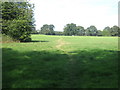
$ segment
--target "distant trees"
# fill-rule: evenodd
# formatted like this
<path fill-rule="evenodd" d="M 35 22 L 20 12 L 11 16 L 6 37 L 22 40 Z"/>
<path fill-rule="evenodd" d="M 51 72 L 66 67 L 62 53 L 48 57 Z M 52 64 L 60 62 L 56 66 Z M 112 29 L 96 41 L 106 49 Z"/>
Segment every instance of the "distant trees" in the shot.
<path fill-rule="evenodd" d="M 93 26 L 88 27 L 85 31 L 85 35 L 88 36 L 97 36 L 97 32 L 98 32 L 96 27 L 92 25 Z"/>
<path fill-rule="evenodd" d="M 102 31 L 100 30 L 97 31 L 97 36 L 102 36 Z"/>
<path fill-rule="evenodd" d="M 110 28 L 109 26 L 105 27 L 102 33 L 103 36 L 118 36 L 119 35 L 118 31 L 119 33 L 120 29 L 118 26 L 114 25 L 114 26 Z"/>
<path fill-rule="evenodd" d="M 90 26 L 91 32 L 92 32 L 92 36 L 97 36 L 98 31 L 96 27 L 94 26 Z"/>
<path fill-rule="evenodd" d="M 111 36 L 111 28 L 108 26 L 104 28 L 102 32 L 102 35 L 105 36 Z"/>
<path fill-rule="evenodd" d="M 54 31 L 55 26 L 51 24 L 51 25 L 46 24 L 41 27 L 41 29 L 40 34 L 51 35 L 58 35 L 73 36 L 71 35 L 80 36 L 118 36 L 119 35 L 118 32 L 120 32 L 120 28 L 119 27 L 115 25 L 112 27 L 106 26 L 108 27 L 106 27 L 102 30 L 97 30 L 97 28 L 93 25 L 92 25 L 89 27 L 85 29 L 85 28 L 81 26 L 77 26 L 76 24 L 72 23 L 68 24 L 67 23 L 65 27 L 64 25 L 64 31 L 62 32 L 58 31 Z"/>
<path fill-rule="evenodd" d="M 85 35 L 85 31 L 84 27 L 80 26 L 75 27 L 77 28 L 76 35 L 83 36 Z"/>
<path fill-rule="evenodd" d="M 55 35 L 64 35 L 62 31 L 55 31 Z"/>
<path fill-rule="evenodd" d="M 42 26 L 41 29 L 40 33 L 42 34 L 49 35 L 55 35 L 55 34 L 54 30 L 55 26 L 51 24 L 51 25 L 46 24 Z"/>
<path fill-rule="evenodd" d="M 64 35 L 69 35 L 69 36 L 73 35 L 82 36 L 86 35 L 87 36 L 96 36 L 97 34 L 97 28 L 94 26 L 92 26 L 88 27 L 85 31 L 84 27 L 80 26 L 76 26 L 76 24 L 72 23 L 71 24 L 67 24 L 64 28 Z"/>
<path fill-rule="evenodd" d="M 116 26 L 111 27 L 111 36 L 118 36 L 119 34 L 120 28 L 119 27 L 115 25 Z"/>
<path fill-rule="evenodd" d="M 108 27 L 105 27 L 103 31 L 99 30 L 97 30 L 97 28 L 93 25 L 92 25 L 86 29 L 83 28 L 85 27 L 79 26 L 75 25 L 77 24 L 72 23 L 71 24 L 67 24 L 64 28 L 64 32 L 63 30 L 64 35 L 73 36 L 71 35 L 84 36 L 118 36 L 118 32 L 120 31 L 120 28 L 117 26 L 116 25 L 112 27 L 111 28 L 107 26 Z"/>
<path fill-rule="evenodd" d="M 31 34 L 39 34 L 38 30 L 35 29 L 37 28 L 33 28 L 31 32 Z"/>
<path fill-rule="evenodd" d="M 77 30 L 76 25 L 77 24 L 72 23 L 71 24 L 67 24 L 64 28 L 64 35 L 70 35 L 68 36 L 75 35 L 76 35 Z"/>
<path fill-rule="evenodd" d="M 15 40 L 18 40 L 22 42 L 23 40 L 23 42 L 27 41 L 31 41 L 31 39 L 30 34 L 34 27 L 34 23 L 33 12 L 34 5 L 31 4 L 27 2 L 3 2 L 1 3 L 2 9 L 2 32 L 1 30 L 2 34 L 3 34 L 7 35 L 11 37 Z"/>

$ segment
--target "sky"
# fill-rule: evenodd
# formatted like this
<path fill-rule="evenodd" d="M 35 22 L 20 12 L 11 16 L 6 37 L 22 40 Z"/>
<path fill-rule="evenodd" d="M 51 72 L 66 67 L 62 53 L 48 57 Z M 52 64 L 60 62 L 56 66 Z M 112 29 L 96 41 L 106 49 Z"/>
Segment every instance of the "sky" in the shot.
<path fill-rule="evenodd" d="M 86 29 L 88 27 L 92 25 L 95 25 L 98 30 L 103 30 L 106 26 L 110 26 L 111 27 L 115 25 L 118 25 L 118 1 L 120 0 L 30 0 L 30 3 L 34 3 L 35 4 L 34 15 L 36 27 L 37 30 L 41 28 L 44 24 L 53 24 L 55 27 L 54 31 L 63 31 L 64 26 L 67 24 L 74 23 L 78 26 L 82 26 Z"/>

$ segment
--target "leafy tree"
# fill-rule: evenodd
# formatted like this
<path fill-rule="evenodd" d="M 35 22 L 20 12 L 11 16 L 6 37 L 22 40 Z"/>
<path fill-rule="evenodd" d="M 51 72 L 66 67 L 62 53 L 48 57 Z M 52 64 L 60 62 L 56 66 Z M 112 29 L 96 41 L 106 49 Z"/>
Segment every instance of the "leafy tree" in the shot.
<path fill-rule="evenodd" d="M 96 27 L 92 25 L 86 29 L 85 34 L 87 36 L 97 36 L 97 32 L 98 32 Z"/>
<path fill-rule="evenodd" d="M 107 27 L 105 27 L 102 33 L 103 36 L 111 36 L 111 29 L 108 25 Z"/>
<path fill-rule="evenodd" d="M 71 24 L 67 24 L 64 28 L 64 35 L 70 35 L 68 36 L 75 35 L 76 35 L 77 30 L 76 25 L 77 24 L 72 23 Z"/>
<path fill-rule="evenodd" d="M 118 32 L 120 28 L 118 26 L 114 25 L 115 26 L 111 27 L 111 36 L 118 36 Z"/>
<path fill-rule="evenodd" d="M 47 35 L 54 35 L 55 34 L 54 29 L 55 28 L 54 25 L 50 24 L 52 25 L 48 25 L 46 24 L 42 26 L 41 29 L 40 33 Z"/>
<path fill-rule="evenodd" d="M 80 26 L 77 26 L 77 30 L 76 34 L 80 36 L 84 36 L 85 34 L 85 32 L 84 27 Z"/>
<path fill-rule="evenodd" d="M 90 36 L 91 34 L 89 26 L 85 31 L 85 36 Z"/>
<path fill-rule="evenodd" d="M 14 39 L 22 41 L 29 41 L 31 40 L 30 36 L 30 32 L 31 32 L 34 26 L 33 10 L 34 7 L 35 6 L 27 2 L 2 2 L 1 7 L 2 5 L 2 33 L 8 35 Z"/>
<path fill-rule="evenodd" d="M 51 35 L 55 35 L 54 29 L 55 27 L 52 23 L 50 26 L 49 24 L 50 33 Z"/>
<path fill-rule="evenodd" d="M 97 36 L 102 36 L 102 32 L 103 31 L 99 30 L 98 29 Z"/>
<path fill-rule="evenodd" d="M 32 29 L 31 28 L 29 24 L 26 20 L 14 20 L 10 22 L 13 23 L 9 25 L 9 30 L 8 35 L 14 39 L 17 40 L 26 42 L 24 41 L 31 41 L 30 34 Z"/>
<path fill-rule="evenodd" d="M 92 36 L 96 36 L 97 34 L 97 28 L 94 26 L 90 26 L 91 37 Z"/>

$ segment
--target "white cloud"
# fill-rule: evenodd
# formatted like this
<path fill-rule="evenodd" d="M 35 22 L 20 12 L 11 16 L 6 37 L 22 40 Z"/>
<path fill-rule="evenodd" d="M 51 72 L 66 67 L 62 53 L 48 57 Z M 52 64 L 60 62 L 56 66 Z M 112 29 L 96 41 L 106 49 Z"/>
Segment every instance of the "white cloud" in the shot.
<path fill-rule="evenodd" d="M 69 23 L 74 23 L 78 25 L 80 25 L 86 28 L 90 26 L 91 25 L 95 25 L 98 29 L 102 29 L 107 26 L 111 26 L 116 25 L 118 24 L 117 7 L 118 0 L 32 0 L 31 2 L 35 3 L 35 12 L 36 28 L 39 29 L 44 24 L 51 24 L 55 25 L 55 30 L 59 31 L 63 31 L 64 26 Z"/>

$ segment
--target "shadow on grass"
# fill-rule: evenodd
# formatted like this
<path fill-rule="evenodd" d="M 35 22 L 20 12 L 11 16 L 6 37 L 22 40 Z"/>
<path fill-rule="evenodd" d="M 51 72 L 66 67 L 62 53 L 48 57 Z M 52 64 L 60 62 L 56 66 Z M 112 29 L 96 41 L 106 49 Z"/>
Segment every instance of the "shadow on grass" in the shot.
<path fill-rule="evenodd" d="M 27 42 L 23 42 L 25 43 L 36 42 L 50 42 L 48 41 L 43 41 L 34 40 Z"/>
<path fill-rule="evenodd" d="M 117 51 L 99 50 L 91 50 L 85 51 L 87 50 L 79 51 L 73 51 L 77 53 L 70 56 L 66 54 L 60 54 L 62 53 L 56 51 L 52 52 L 42 51 L 34 51 L 21 53 L 13 50 L 9 48 L 3 48 L 3 73 L 3 88 L 117 88 L 118 86 L 118 65 L 117 67 L 118 59 L 118 53 Z"/>

